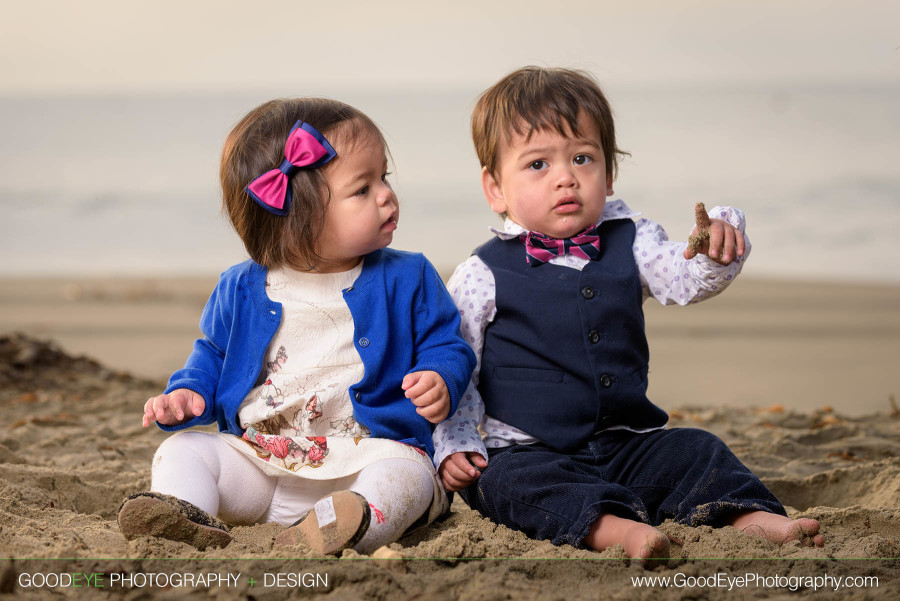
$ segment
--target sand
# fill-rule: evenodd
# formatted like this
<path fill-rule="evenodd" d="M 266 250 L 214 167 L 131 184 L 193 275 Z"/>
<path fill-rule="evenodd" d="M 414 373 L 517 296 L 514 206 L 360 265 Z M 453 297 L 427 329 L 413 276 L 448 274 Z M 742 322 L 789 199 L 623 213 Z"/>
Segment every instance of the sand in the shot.
<path fill-rule="evenodd" d="M 790 516 L 820 519 L 827 541 L 822 549 L 791 543 L 778 546 L 732 528 L 694 528 L 667 522 L 660 528 L 674 540 L 670 565 L 647 573 L 616 548 L 599 553 L 536 541 L 479 517 L 457 499 L 446 519 L 401 538 L 390 550 L 404 559 L 378 560 L 347 551 L 338 560 L 320 561 L 300 547 L 274 550 L 272 542 L 281 527 L 266 525 L 233 528 L 234 542 L 227 548 L 201 552 L 183 544 L 149 538 L 126 541 L 118 531 L 114 515 L 123 497 L 148 487 L 151 456 L 166 434 L 141 427 L 139 410 L 144 400 L 162 389 L 164 377 L 139 375 L 140 352 L 100 363 L 34 334 L 26 316 L 42 308 L 47 315 L 43 325 L 55 340 L 95 327 L 113 339 L 117 323 L 129 322 L 130 343 L 167 349 L 161 355 L 179 355 L 174 340 L 195 335 L 183 322 L 190 313 L 195 324 L 206 293 L 146 286 L 135 296 L 135 284 L 112 286 L 99 296 L 88 285 L 63 295 L 57 283 L 50 287 L 60 298 L 39 294 L 34 287 L 3 288 L 4 322 L 16 321 L 32 334 L 0 334 L 0 582 L 0 598 L 83 597 L 195 597 L 277 599 L 316 594 L 332 599 L 555 599 L 759 598 L 895 599 L 900 592 L 900 413 L 890 402 L 896 383 L 898 290 L 873 286 L 862 298 L 836 288 L 818 309 L 810 289 L 773 283 L 747 286 L 737 307 L 707 303 L 704 308 L 662 309 L 681 313 L 679 320 L 653 325 L 657 310 L 648 308 L 654 365 L 667 356 L 693 368 L 662 373 L 670 393 L 663 404 L 672 414 L 672 426 L 704 427 L 722 437 L 788 507 Z M 29 575 L 45 575 L 81 573 L 81 587 L 25 587 Z M 793 372 L 780 357 L 806 345 L 821 352 L 799 361 Z M 632 579 L 648 575 L 673 578 L 671 585 L 633 586 Z M 195 581 L 211 573 L 238 576 L 235 586 Z M 837 403 L 817 391 L 842 386 L 849 377 L 855 392 L 842 391 Z M 752 375 L 727 386 L 719 372 L 722 367 Z M 727 590 L 727 578 L 748 575 L 758 580 Z M 846 354 L 832 366 L 828 346 L 834 339 Z M 702 396 L 691 392 L 690 378 L 711 384 Z M 82 321 L 57 337 L 53 323 Z M 153 586 L 139 584 L 151 573 L 166 575 Z M 795 310 L 784 298 L 795 297 L 807 310 Z M 867 370 L 880 374 L 871 380 L 857 378 Z M 71 311 L 61 317 L 52 312 L 58 307 Z M 680 385 L 694 398 L 678 396 Z M 712 586 L 716 574 L 726 588 Z"/>
<path fill-rule="evenodd" d="M 652 300 L 644 303 L 651 354 L 649 395 L 665 410 L 690 404 L 743 407 L 781 403 L 795 410 L 811 411 L 828 404 L 851 416 L 869 415 L 887 408 L 889 394 L 900 396 L 900 376 L 894 366 L 900 353 L 900 286 L 795 283 L 753 279 L 743 274 L 723 295 L 691 307 L 662 306 Z M 84 279 L 0 279 L 0 332 L 19 331 L 55 342 L 72 355 L 87 354 L 113 370 L 125 370 L 136 375 L 163 380 L 182 365 L 199 333 L 198 322 L 203 306 L 215 284 L 214 276 L 208 278 Z M 699 362 L 708 393 L 699 399 L 685 367 Z"/>

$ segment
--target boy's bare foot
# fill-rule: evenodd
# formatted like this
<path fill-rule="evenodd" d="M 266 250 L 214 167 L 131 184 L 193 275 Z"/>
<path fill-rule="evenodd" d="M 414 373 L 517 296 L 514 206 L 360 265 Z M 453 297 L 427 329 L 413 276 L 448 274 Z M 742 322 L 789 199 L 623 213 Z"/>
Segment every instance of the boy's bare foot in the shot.
<path fill-rule="evenodd" d="M 810 518 L 802 518 L 793 520 L 787 517 L 763 511 L 752 511 L 740 515 L 732 521 L 732 526 L 748 533 L 754 534 L 777 544 L 783 544 L 797 539 L 804 546 L 812 546 L 821 547 L 824 543 L 824 537 L 819 533 L 820 525 L 818 521 Z"/>
<path fill-rule="evenodd" d="M 642 566 L 649 569 L 661 565 L 666 565 L 669 557 L 669 546 L 670 542 L 667 536 L 651 525 L 608 514 L 604 514 L 592 525 L 588 535 L 584 540 L 585 544 L 597 550 L 602 551 L 617 544 L 621 544 L 629 558 L 640 559 Z"/>

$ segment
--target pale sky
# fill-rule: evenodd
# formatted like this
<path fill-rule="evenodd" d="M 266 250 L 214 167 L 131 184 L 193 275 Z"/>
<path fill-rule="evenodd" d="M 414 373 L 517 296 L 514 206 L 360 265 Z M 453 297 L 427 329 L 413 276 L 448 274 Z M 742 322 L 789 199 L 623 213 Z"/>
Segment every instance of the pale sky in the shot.
<path fill-rule="evenodd" d="M 639 0 L 630 2 L 602 0 L 460 0 L 437 2 L 406 0 L 309 2 L 301 0 L 240 1 L 236 0 L 0 0 L 0 94 L 153 93 L 265 90 L 340 89 L 416 87 L 483 88 L 503 74 L 526 63 L 589 69 L 604 82 L 625 85 L 728 83 L 839 83 L 855 85 L 900 86 L 900 2 L 893 0 Z"/>

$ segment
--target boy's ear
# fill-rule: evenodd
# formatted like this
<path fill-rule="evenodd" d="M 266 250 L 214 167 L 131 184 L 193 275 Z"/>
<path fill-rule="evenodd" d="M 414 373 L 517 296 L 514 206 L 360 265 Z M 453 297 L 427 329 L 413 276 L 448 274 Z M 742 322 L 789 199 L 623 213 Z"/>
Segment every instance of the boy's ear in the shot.
<path fill-rule="evenodd" d="M 482 172 L 482 186 L 485 197 L 490 207 L 495 213 L 502 214 L 507 212 L 507 206 L 502 189 L 495 177 L 488 171 L 487 167 L 483 167 Z"/>

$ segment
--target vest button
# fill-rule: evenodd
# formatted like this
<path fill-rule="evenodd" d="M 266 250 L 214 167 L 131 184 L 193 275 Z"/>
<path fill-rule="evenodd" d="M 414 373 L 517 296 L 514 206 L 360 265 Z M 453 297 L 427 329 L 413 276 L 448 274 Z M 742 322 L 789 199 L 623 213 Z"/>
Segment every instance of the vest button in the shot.
<path fill-rule="evenodd" d="M 610 388 L 612 384 L 612 378 L 607 374 L 603 374 L 600 378 L 600 383 L 603 388 Z"/>
<path fill-rule="evenodd" d="M 360 347 L 368 347 L 370 343 L 370 342 L 367 338 L 363 337 L 364 338 L 360 338 L 358 342 Z"/>
<path fill-rule="evenodd" d="M 581 293 L 584 298 L 589 300 L 595 297 L 595 293 L 594 289 L 589 286 L 585 286 L 585 287 L 581 289 Z"/>
<path fill-rule="evenodd" d="M 595 330 L 593 330 L 589 332 L 588 336 L 591 343 L 596 344 L 600 341 L 600 333 Z"/>

